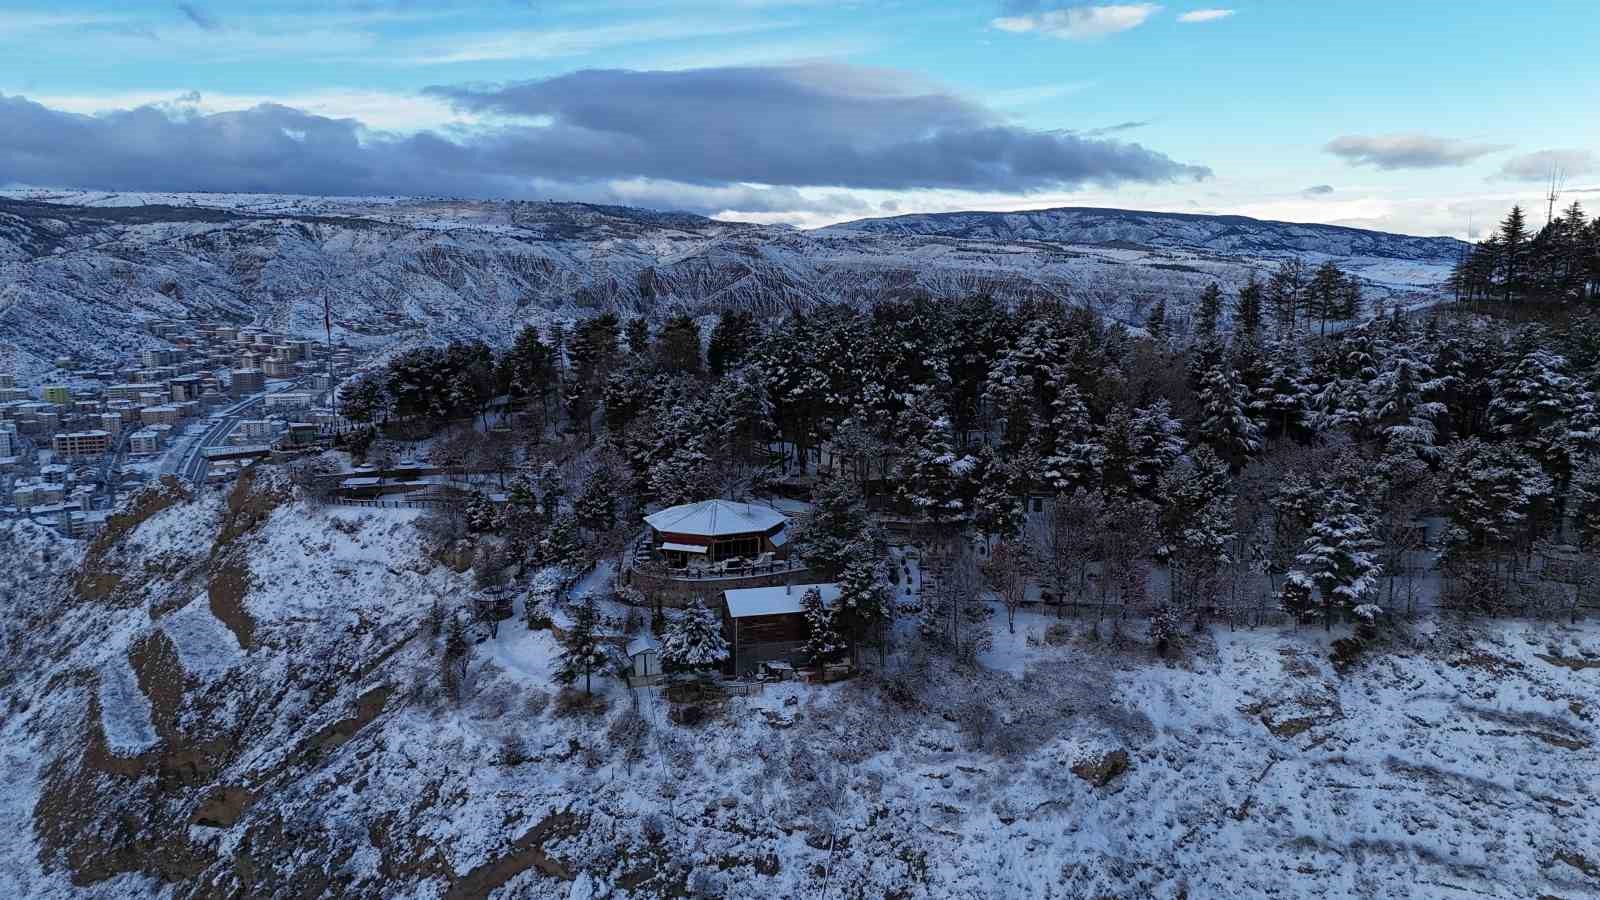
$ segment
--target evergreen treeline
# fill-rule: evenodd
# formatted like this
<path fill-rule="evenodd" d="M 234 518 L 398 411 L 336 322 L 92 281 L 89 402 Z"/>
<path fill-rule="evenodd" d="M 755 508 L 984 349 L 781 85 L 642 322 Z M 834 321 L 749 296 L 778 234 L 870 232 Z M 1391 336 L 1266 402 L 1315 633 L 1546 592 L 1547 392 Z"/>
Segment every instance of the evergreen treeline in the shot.
<path fill-rule="evenodd" d="M 1060 601 L 1157 605 L 1163 622 L 1272 591 L 1284 609 L 1329 620 L 1413 595 L 1425 521 L 1446 546 L 1446 601 L 1489 611 L 1515 601 L 1516 581 L 1540 541 L 1600 539 L 1600 466 L 1593 392 L 1600 383 L 1600 318 L 1582 314 L 1560 325 L 1514 325 L 1449 309 L 1423 319 L 1390 314 L 1322 334 L 1327 324 L 1359 314 L 1363 304 L 1352 280 L 1331 267 L 1311 271 L 1291 262 L 1230 298 L 1214 287 L 1199 298 L 1182 344 L 1157 308 L 1143 334 L 1050 300 L 1008 308 L 980 296 L 956 302 L 885 302 L 867 309 L 828 304 L 764 324 L 738 311 L 721 314 L 707 336 L 685 315 L 659 325 L 602 314 L 572 328 L 526 329 L 499 355 L 472 344 L 413 351 L 344 390 L 345 413 L 362 422 L 395 415 L 466 418 L 504 398 L 532 445 L 556 435 L 598 462 L 576 497 L 565 501 L 555 483 L 512 487 L 526 545 L 550 559 L 582 544 L 579 534 L 628 525 L 643 506 L 749 494 L 781 479 L 800 480 L 832 509 L 856 505 L 932 523 L 975 527 L 999 561 L 1022 563 Z M 1163 571 L 1168 584 L 1151 591 L 1145 577 Z M 800 545 L 829 547 L 827 537 L 811 534 Z"/>
<path fill-rule="evenodd" d="M 1508 302 L 1529 301 L 1566 302 L 1586 301 L 1600 295 L 1600 219 L 1588 221 L 1579 202 L 1575 201 L 1540 230 L 1531 232 L 1522 208 L 1514 206 L 1493 235 L 1476 245 L 1460 260 L 1449 282 L 1458 299 L 1469 301 L 1495 300 Z"/>

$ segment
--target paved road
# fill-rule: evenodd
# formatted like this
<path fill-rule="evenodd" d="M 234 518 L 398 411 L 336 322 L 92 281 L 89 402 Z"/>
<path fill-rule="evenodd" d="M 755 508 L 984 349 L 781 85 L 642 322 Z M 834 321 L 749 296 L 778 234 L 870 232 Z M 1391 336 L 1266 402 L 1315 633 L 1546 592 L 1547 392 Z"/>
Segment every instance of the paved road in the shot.
<path fill-rule="evenodd" d="M 295 389 L 301 386 L 306 379 L 269 386 L 267 393 L 253 395 L 215 413 L 203 433 L 197 438 L 192 439 L 188 447 L 175 461 L 170 459 L 162 467 L 163 474 L 176 474 L 192 485 L 203 485 L 209 465 L 202 452 L 206 448 L 227 446 L 229 436 L 241 420 L 254 417 L 254 411 L 261 403 L 266 394 Z"/>

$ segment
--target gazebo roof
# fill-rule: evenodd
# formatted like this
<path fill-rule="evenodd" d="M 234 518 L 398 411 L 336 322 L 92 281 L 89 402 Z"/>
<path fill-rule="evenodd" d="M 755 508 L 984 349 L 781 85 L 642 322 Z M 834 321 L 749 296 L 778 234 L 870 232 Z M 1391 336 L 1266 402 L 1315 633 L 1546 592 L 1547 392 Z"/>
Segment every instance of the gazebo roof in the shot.
<path fill-rule="evenodd" d="M 716 499 L 670 507 L 645 517 L 646 523 L 659 532 L 710 537 L 766 532 L 773 527 L 787 523 L 787 517 L 771 507 Z"/>

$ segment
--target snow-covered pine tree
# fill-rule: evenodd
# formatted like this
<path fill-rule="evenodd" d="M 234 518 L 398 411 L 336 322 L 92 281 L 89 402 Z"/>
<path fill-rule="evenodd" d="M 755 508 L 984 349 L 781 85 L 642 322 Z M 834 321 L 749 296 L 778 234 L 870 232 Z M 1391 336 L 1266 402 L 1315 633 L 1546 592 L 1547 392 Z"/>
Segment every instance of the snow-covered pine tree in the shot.
<path fill-rule="evenodd" d="M 1425 459 L 1436 458 L 1436 420 L 1446 412 L 1443 404 L 1428 397 L 1433 381 L 1425 359 L 1409 345 L 1397 345 L 1378 376 L 1368 388 L 1368 407 L 1364 416 L 1368 431 L 1381 437 L 1387 454 L 1396 454 L 1409 451 Z"/>
<path fill-rule="evenodd" d="M 1168 327 L 1165 299 L 1158 298 L 1152 305 L 1145 321 L 1144 328 L 1151 341 L 1159 346 L 1164 345 L 1168 337 Z"/>
<path fill-rule="evenodd" d="M 1026 523 L 1025 502 L 1023 480 L 1015 465 L 1009 460 L 1003 457 L 991 446 L 985 445 L 978 454 L 979 485 L 974 504 L 974 524 L 980 533 L 991 539 L 1009 540 L 1020 534 Z"/>
<path fill-rule="evenodd" d="M 1208 604 L 1215 587 L 1213 583 L 1216 572 L 1231 561 L 1229 551 L 1235 535 L 1233 523 L 1233 498 L 1226 464 L 1207 446 L 1201 445 L 1190 453 L 1188 462 L 1174 467 L 1162 477 L 1156 493 L 1159 510 L 1157 524 L 1171 571 L 1169 602 L 1199 609 Z"/>
<path fill-rule="evenodd" d="M 796 528 L 792 548 L 822 578 L 836 577 L 865 546 L 875 559 L 882 549 L 882 538 L 869 517 L 864 503 L 853 481 L 839 476 L 822 482 L 817 486 L 812 507 Z"/>
<path fill-rule="evenodd" d="M 1566 357 L 1546 347 L 1549 336 L 1539 329 L 1528 328 L 1517 338 L 1512 361 L 1496 372 L 1492 382 L 1493 399 L 1489 405 L 1489 422 L 1495 432 L 1513 441 L 1523 450 L 1537 458 L 1554 477 L 1564 477 L 1569 465 L 1568 422 L 1574 418 L 1586 419 L 1595 411 L 1592 396 L 1570 373 Z"/>
<path fill-rule="evenodd" d="M 501 523 L 500 516 L 492 501 L 482 492 L 474 492 L 467 502 L 465 510 L 466 526 L 469 532 L 481 534 L 493 533 L 499 530 Z"/>
<path fill-rule="evenodd" d="M 616 476 L 610 469 L 601 467 L 590 473 L 574 503 L 574 511 L 578 524 L 592 533 L 602 533 L 610 531 L 616 524 L 616 511 L 617 499 L 615 489 Z"/>
<path fill-rule="evenodd" d="M 1591 452 L 1579 456 L 1573 466 L 1570 487 L 1579 539 L 1582 546 L 1589 548 L 1600 546 L 1600 455 Z"/>
<path fill-rule="evenodd" d="M 1134 410 L 1132 422 L 1131 461 L 1127 474 L 1128 480 L 1136 492 L 1147 493 L 1153 489 L 1161 477 L 1182 455 L 1185 447 L 1182 435 L 1182 424 L 1172 416 L 1170 402 L 1164 398 Z"/>
<path fill-rule="evenodd" d="M 723 663 L 730 655 L 727 643 L 716 615 L 706 608 L 703 598 L 697 597 L 680 614 L 670 618 L 661 642 L 661 659 L 671 668 L 683 671 L 706 671 Z"/>
<path fill-rule="evenodd" d="M 807 624 L 807 637 L 801 653 L 816 665 L 837 660 L 847 649 L 835 626 L 834 612 L 823 604 L 820 591 L 813 586 L 805 592 L 801 600 L 801 609 Z"/>
<path fill-rule="evenodd" d="M 1012 453 L 1030 443 L 1037 423 L 1038 385 L 1019 354 L 1009 353 L 1000 358 L 992 367 L 985 382 L 983 401 L 989 412 L 1000 424 L 1001 445 Z"/>
<path fill-rule="evenodd" d="M 1292 342 L 1284 341 L 1269 348 L 1266 380 L 1256 395 L 1256 406 L 1265 419 L 1267 433 L 1274 437 L 1297 436 L 1302 430 L 1312 398 L 1307 381 L 1307 373 Z"/>
<path fill-rule="evenodd" d="M 598 633 L 599 615 L 598 609 L 592 597 L 585 597 L 574 609 L 572 626 L 568 628 L 562 641 L 562 650 L 559 656 L 555 679 L 560 684 L 571 685 L 580 677 L 584 678 L 586 695 L 592 691 L 592 674 L 605 666 L 607 657 Z"/>
<path fill-rule="evenodd" d="M 1261 448 L 1261 424 L 1255 419 L 1250 399 L 1246 395 L 1234 369 L 1226 360 L 1219 359 L 1203 372 L 1197 398 L 1202 412 L 1201 435 L 1234 472 L 1239 471 L 1250 456 Z"/>
<path fill-rule="evenodd" d="M 899 466 L 899 496 L 921 515 L 934 522 L 952 522 L 967 513 L 962 497 L 966 481 L 977 464 L 973 457 L 956 454 L 950 422 L 943 404 L 926 388 L 916 395 L 900 418 L 900 431 L 906 448 Z"/>
<path fill-rule="evenodd" d="M 1553 483 L 1534 459 L 1512 445 L 1485 443 L 1475 437 L 1451 444 L 1444 454 L 1444 474 L 1440 500 L 1450 516 L 1452 527 L 1449 537 L 1455 551 L 1491 552 L 1508 549 L 1517 541 L 1528 537 L 1538 523 L 1539 513 L 1553 491 Z"/>
<path fill-rule="evenodd" d="M 854 642 L 865 640 L 877 641 L 880 629 L 892 616 L 891 594 L 883 576 L 881 560 L 869 548 L 861 547 L 857 556 L 847 564 L 838 582 L 840 592 L 833 610 L 834 628 Z"/>
<path fill-rule="evenodd" d="M 1050 429 L 1054 442 L 1054 450 L 1043 458 L 1042 481 L 1061 495 L 1079 489 L 1092 489 L 1098 480 L 1105 452 L 1090 418 L 1089 410 L 1076 385 L 1063 381 L 1058 385 Z"/>
<path fill-rule="evenodd" d="M 680 446 L 668 457 L 655 465 L 650 473 L 649 487 L 652 498 L 666 506 L 672 506 L 706 499 L 714 494 L 710 459 L 701 450 Z"/>
<path fill-rule="evenodd" d="M 1323 611 L 1325 629 L 1331 629 L 1335 609 L 1349 611 L 1366 601 L 1377 589 L 1381 570 L 1375 551 L 1376 542 L 1367 521 L 1357 513 L 1353 501 L 1342 492 L 1337 491 L 1327 499 L 1323 513 L 1311 526 L 1294 567 L 1286 576 L 1286 582 L 1294 584 L 1301 591 L 1317 591 Z"/>
<path fill-rule="evenodd" d="M 561 513 L 553 519 L 539 544 L 539 559 L 547 565 L 557 565 L 571 568 L 578 567 L 584 562 L 585 546 L 581 538 L 575 517 L 568 513 Z"/>

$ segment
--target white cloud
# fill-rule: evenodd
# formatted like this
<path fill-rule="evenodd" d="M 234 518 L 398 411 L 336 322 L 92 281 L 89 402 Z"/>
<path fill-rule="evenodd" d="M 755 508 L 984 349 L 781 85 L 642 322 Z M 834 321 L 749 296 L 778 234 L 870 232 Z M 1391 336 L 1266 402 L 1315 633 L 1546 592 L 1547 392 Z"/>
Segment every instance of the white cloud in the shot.
<path fill-rule="evenodd" d="M 1527 181 L 1547 181 L 1554 170 L 1559 177 L 1582 176 L 1600 172 L 1600 155 L 1586 149 L 1548 149 L 1514 157 L 1505 161 L 1500 172 L 1494 177 L 1498 180 Z"/>
<path fill-rule="evenodd" d="M 1176 19 L 1182 23 L 1202 23 L 1215 21 L 1229 17 L 1235 14 L 1235 9 L 1209 8 L 1190 11 L 1180 14 Z"/>
<path fill-rule="evenodd" d="M 251 109 L 262 104 L 278 104 L 333 118 L 354 118 L 370 129 L 406 133 L 430 129 L 445 130 L 482 124 L 493 117 L 454 108 L 446 99 L 424 95 L 345 89 L 337 89 L 273 95 L 241 94 L 187 91 L 174 89 L 134 91 L 100 94 L 34 94 L 29 98 L 50 107 L 80 114 L 91 115 L 144 106 L 154 106 L 202 115 Z"/>
<path fill-rule="evenodd" d="M 1483 156 L 1509 149 L 1509 145 L 1481 143 L 1424 134 L 1391 134 L 1387 135 L 1346 135 L 1337 137 L 1325 145 L 1325 150 L 1344 159 L 1352 165 L 1371 165 L 1384 170 L 1441 168 L 1465 165 Z"/>
<path fill-rule="evenodd" d="M 988 103 L 1001 108 L 1010 108 L 1034 104 L 1081 92 L 1090 88 L 1096 83 L 1092 81 L 1076 81 L 1041 84 L 993 91 L 982 94 L 982 99 Z"/>
<path fill-rule="evenodd" d="M 784 27 L 780 22 L 735 22 L 713 23 L 682 19 L 660 19 L 609 25 L 564 29 L 508 31 L 452 37 L 442 42 L 433 42 L 415 47 L 398 61 L 414 64 L 442 64 L 529 59 L 545 59 L 576 56 L 600 50 L 645 43 L 743 34 Z"/>
<path fill-rule="evenodd" d="M 1077 6 L 996 18 L 990 24 L 1000 30 L 1015 33 L 1035 32 L 1058 38 L 1077 40 L 1098 38 L 1136 28 L 1161 9 L 1161 5 L 1150 3 Z"/>

